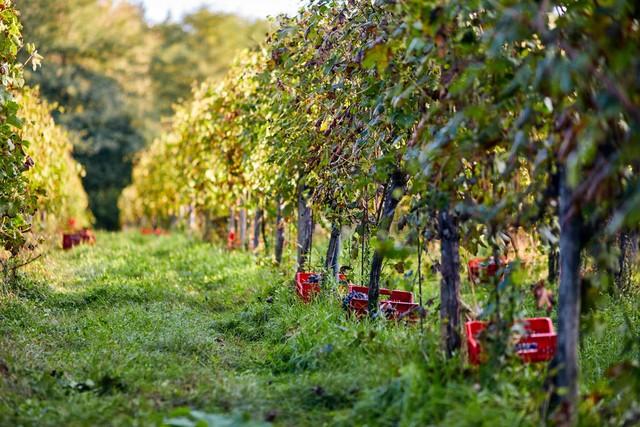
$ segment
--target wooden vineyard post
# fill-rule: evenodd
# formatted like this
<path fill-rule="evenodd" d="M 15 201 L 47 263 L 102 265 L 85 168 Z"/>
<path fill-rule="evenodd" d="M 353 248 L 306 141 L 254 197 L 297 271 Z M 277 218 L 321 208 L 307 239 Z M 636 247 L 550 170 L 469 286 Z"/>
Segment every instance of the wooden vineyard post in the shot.
<path fill-rule="evenodd" d="M 440 296 L 441 302 L 440 309 L 441 331 L 444 349 L 447 357 L 451 357 L 460 347 L 461 342 L 460 333 L 460 280 L 459 233 L 456 220 L 447 207 L 439 212 L 439 228 L 441 251 L 441 279 Z"/>

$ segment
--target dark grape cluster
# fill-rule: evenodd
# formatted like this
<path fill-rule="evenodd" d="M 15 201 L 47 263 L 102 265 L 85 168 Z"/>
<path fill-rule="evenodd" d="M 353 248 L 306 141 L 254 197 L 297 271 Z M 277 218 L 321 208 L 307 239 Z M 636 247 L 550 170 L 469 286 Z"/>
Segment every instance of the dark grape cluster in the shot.
<path fill-rule="evenodd" d="M 354 299 L 363 299 L 368 300 L 368 295 L 364 294 L 365 293 L 354 291 L 350 291 L 343 299 L 343 309 L 348 310 L 350 306 L 350 302 Z"/>
<path fill-rule="evenodd" d="M 380 308 L 385 317 L 389 319 L 395 318 L 397 315 L 397 309 L 393 306 L 394 305 L 387 302 L 382 304 L 381 304 Z"/>

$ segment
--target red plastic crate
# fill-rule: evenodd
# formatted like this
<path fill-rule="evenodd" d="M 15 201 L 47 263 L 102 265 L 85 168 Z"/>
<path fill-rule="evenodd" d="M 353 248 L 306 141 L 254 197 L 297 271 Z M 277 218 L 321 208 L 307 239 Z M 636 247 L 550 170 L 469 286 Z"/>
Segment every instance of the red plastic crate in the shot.
<path fill-rule="evenodd" d="M 81 240 L 79 236 L 78 236 L 74 233 L 67 233 L 63 234 L 63 239 L 62 246 L 64 250 L 68 250 L 77 245 L 81 243 Z"/>
<path fill-rule="evenodd" d="M 62 243 L 63 249 L 68 250 L 82 243 L 89 244 L 95 244 L 95 237 L 91 230 L 85 229 L 72 233 L 64 233 Z"/>
<path fill-rule="evenodd" d="M 80 231 L 76 234 L 79 234 L 82 243 L 91 244 L 95 244 L 96 239 L 94 233 L 90 230 L 89 229 L 85 229 Z"/>
<path fill-rule="evenodd" d="M 555 332 L 553 324 L 550 318 L 542 317 L 544 318 L 533 318 L 523 319 L 522 323 L 525 330 L 526 334 L 522 336 L 516 345 L 516 351 L 520 358 L 526 363 L 549 361 L 554 357 L 557 345 L 557 336 Z M 467 339 L 467 346 L 470 364 L 480 364 L 483 360 L 483 354 L 481 346 L 477 336 L 487 327 L 487 322 L 477 321 L 466 322 L 465 327 Z"/>
<path fill-rule="evenodd" d="M 380 302 L 380 308 L 390 319 L 398 319 L 417 309 L 420 306 L 414 302 L 412 293 L 407 291 L 393 290 L 385 288 L 380 288 L 379 292 L 382 297 L 386 296 L 388 298 Z M 368 311 L 368 298 L 351 298 L 348 309 L 359 317 L 366 315 Z M 354 292 L 358 292 L 367 295 L 369 288 L 365 286 L 352 285 L 349 285 L 349 293 Z M 415 316 L 408 317 L 415 320 Z"/>
<path fill-rule="evenodd" d="M 142 228 L 140 231 L 142 235 L 154 235 L 159 236 L 168 234 L 168 232 L 160 228 Z"/>
<path fill-rule="evenodd" d="M 493 256 L 488 258 L 475 258 L 468 261 L 468 276 L 470 281 L 474 283 L 484 283 L 488 282 L 490 278 L 496 276 L 500 268 L 508 263 L 507 259 L 503 257 L 500 258 L 500 263 L 495 263 Z"/>
<path fill-rule="evenodd" d="M 297 272 L 295 277 L 296 287 L 296 291 L 301 298 L 305 302 L 310 302 L 314 295 L 318 294 L 321 290 L 320 285 L 320 281 L 316 282 L 310 282 L 311 276 L 317 276 L 321 281 L 321 275 L 317 273 L 309 272 Z M 338 277 L 340 281 L 346 281 L 346 276 L 340 273 Z"/>
<path fill-rule="evenodd" d="M 96 242 L 96 238 L 92 231 L 88 229 L 85 229 L 71 233 L 66 233 L 62 234 L 62 249 L 67 250 L 82 243 L 84 243 L 92 245 Z"/>

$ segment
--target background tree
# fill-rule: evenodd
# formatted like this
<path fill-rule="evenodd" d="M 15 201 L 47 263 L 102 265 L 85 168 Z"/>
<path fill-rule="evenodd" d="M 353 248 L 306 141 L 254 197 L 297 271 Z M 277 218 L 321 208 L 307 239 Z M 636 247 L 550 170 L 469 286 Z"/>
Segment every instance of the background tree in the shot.
<path fill-rule="evenodd" d="M 187 15 L 179 22 L 168 21 L 153 26 L 152 31 L 160 41 L 153 55 L 150 72 L 153 90 L 156 97 L 157 111 L 161 116 L 169 116 L 172 112 L 172 105 L 182 99 L 190 98 L 192 84 L 209 79 L 217 81 L 222 79 L 233 63 L 235 57 L 242 49 L 254 46 L 263 41 L 270 27 L 264 20 L 251 21 L 231 14 L 212 12 L 204 7 Z"/>
<path fill-rule="evenodd" d="M 23 0 L 19 4 L 27 38 L 35 43 L 46 58 L 45 66 L 35 72 L 27 72 L 27 82 L 39 86 L 43 97 L 62 108 L 54 112 L 55 121 L 79 136 L 74 153 L 87 172 L 83 180 L 98 227 L 112 229 L 120 227 L 117 200 L 122 189 L 130 182 L 133 155 L 161 132 L 161 116 L 170 114 L 173 103 L 191 96 L 191 86 L 208 78 L 220 80 L 241 48 L 257 43 L 269 27 L 262 21 L 248 21 L 232 15 L 214 13 L 203 9 L 186 16 L 180 23 L 165 22 L 152 27 L 146 23 L 141 8 L 128 2 L 88 0 Z"/>
<path fill-rule="evenodd" d="M 89 0 L 55 1 L 37 0 L 26 0 L 20 3 L 26 36 L 40 47 L 46 59 L 45 66 L 27 75 L 28 83 L 40 86 L 42 95 L 51 102 L 59 104 L 62 108 L 53 114 L 57 122 L 80 136 L 80 143 L 76 144 L 75 155 L 87 170 L 84 180 L 97 227 L 118 228 L 116 202 L 119 192 L 130 179 L 132 154 L 144 146 L 145 137 L 150 131 L 145 125 L 145 120 L 152 113 L 153 97 L 149 72 L 152 52 L 157 41 L 150 32 L 139 9 L 125 2 L 101 2 Z"/>

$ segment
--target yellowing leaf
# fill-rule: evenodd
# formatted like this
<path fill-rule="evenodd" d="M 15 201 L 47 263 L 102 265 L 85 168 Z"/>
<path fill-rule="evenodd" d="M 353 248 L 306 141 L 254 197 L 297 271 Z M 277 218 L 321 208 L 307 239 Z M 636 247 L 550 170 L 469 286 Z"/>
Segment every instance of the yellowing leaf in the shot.
<path fill-rule="evenodd" d="M 364 58 L 362 62 L 363 67 L 367 69 L 377 68 L 378 73 L 381 74 L 385 71 L 389 63 L 389 59 L 391 54 L 390 49 L 387 45 L 381 44 L 377 44 L 371 48 L 366 51 Z"/>

